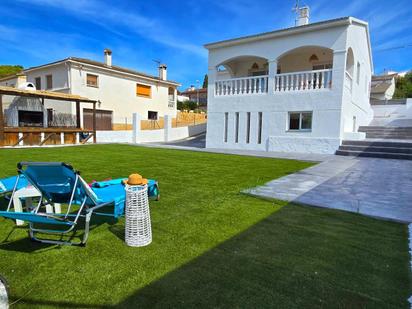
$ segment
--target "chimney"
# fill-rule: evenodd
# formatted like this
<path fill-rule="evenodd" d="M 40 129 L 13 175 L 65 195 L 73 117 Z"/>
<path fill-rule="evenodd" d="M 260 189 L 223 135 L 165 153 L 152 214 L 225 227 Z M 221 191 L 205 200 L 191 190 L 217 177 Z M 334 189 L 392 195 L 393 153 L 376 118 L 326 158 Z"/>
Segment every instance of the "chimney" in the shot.
<path fill-rule="evenodd" d="M 166 64 L 160 64 L 158 70 L 159 68 L 159 79 L 163 80 L 167 80 L 167 68 Z"/>
<path fill-rule="evenodd" d="M 111 67 L 112 65 L 112 51 L 109 49 L 104 49 L 104 61 L 105 65 Z"/>
<path fill-rule="evenodd" d="M 23 73 L 19 73 L 18 75 L 17 73 L 17 78 L 15 87 L 20 89 L 24 89 L 26 87 L 27 81 L 27 76 Z"/>
<path fill-rule="evenodd" d="M 305 6 L 298 8 L 298 16 L 296 22 L 296 26 L 300 26 L 309 24 L 309 11 L 310 11 L 308 6 Z"/>

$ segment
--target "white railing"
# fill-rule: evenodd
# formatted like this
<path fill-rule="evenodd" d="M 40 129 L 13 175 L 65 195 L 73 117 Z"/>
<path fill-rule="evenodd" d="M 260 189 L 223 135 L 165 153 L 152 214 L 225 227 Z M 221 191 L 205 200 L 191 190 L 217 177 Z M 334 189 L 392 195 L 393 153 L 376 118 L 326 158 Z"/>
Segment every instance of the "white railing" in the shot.
<path fill-rule="evenodd" d="M 332 88 L 332 69 L 326 69 L 322 70 L 318 70 L 298 72 L 287 73 L 279 74 L 275 75 L 275 85 L 274 90 L 275 92 L 298 91 L 310 91 L 328 88 Z"/>
<path fill-rule="evenodd" d="M 237 78 L 225 80 L 220 80 L 215 82 L 215 96 L 225 96 L 259 94 L 263 94 L 268 92 L 268 75 L 262 75 L 260 76 L 247 77 L 241 78 Z"/>
<path fill-rule="evenodd" d="M 175 104 L 175 101 L 173 100 L 169 100 L 168 103 L 168 107 L 170 108 L 174 108 Z"/>
<path fill-rule="evenodd" d="M 352 91 L 353 79 L 351 75 L 348 71 L 345 71 L 345 86 L 351 93 Z"/>

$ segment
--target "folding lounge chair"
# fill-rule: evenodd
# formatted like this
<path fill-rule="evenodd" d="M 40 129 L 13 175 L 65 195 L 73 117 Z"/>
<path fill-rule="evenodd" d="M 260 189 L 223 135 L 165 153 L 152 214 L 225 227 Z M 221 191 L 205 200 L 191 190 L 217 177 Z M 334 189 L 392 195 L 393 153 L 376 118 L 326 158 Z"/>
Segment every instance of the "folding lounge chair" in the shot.
<path fill-rule="evenodd" d="M 28 184 L 27 180 L 24 177 L 20 176 L 13 176 L 9 177 L 0 179 L 0 194 L 4 194 L 10 192 L 12 192 L 15 188 L 15 186 L 17 190 L 27 186 Z"/>
<path fill-rule="evenodd" d="M 74 170 L 72 166 L 61 162 L 22 162 L 18 164 L 18 178 L 24 176 L 27 181 L 35 187 L 42 195 L 36 207 L 30 212 L 14 212 L 10 211 L 12 200 L 10 200 L 8 207 L 6 211 L 0 211 L 0 216 L 7 218 L 24 220 L 29 222 L 29 232 L 31 239 L 45 243 L 77 245 L 84 245 L 88 237 L 91 217 L 93 213 L 98 214 L 103 214 L 95 211 L 105 206 L 113 206 L 113 214 L 103 213 L 106 215 L 110 215 L 116 218 L 124 214 L 125 194 L 124 187 L 120 181 L 97 188 L 90 188 L 88 184 L 82 179 L 79 172 Z M 79 224 L 80 217 L 84 218 L 84 232 L 82 241 L 75 243 L 70 240 L 66 241 L 60 240 L 41 238 L 36 235 L 41 234 L 54 234 L 62 237 L 72 232 Z M 44 206 L 53 203 L 67 204 L 67 211 L 62 214 L 51 214 L 44 211 Z M 157 182 L 152 180 L 149 185 L 152 191 L 158 192 Z M 46 228 L 43 226 L 51 226 L 54 228 Z M 56 229 L 58 225 L 61 229 Z M 13 195 L 16 189 L 14 188 Z"/>

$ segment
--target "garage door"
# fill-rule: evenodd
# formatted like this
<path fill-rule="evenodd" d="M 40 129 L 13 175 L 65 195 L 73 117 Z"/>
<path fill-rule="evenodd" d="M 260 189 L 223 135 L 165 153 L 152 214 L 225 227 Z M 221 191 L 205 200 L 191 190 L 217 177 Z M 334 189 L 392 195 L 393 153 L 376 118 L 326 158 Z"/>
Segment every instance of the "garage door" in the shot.
<path fill-rule="evenodd" d="M 112 130 L 112 117 L 113 113 L 112 111 L 104 110 L 96 110 L 96 130 Z M 93 128 L 93 110 L 91 109 L 83 109 L 83 125 L 84 129 L 88 130 L 92 130 Z"/>

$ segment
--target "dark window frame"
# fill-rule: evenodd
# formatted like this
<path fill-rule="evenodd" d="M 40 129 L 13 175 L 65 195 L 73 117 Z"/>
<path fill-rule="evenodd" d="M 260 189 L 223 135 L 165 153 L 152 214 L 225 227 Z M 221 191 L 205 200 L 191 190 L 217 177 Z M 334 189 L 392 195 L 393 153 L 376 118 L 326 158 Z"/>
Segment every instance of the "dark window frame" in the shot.
<path fill-rule="evenodd" d="M 86 86 L 88 87 L 99 88 L 99 76 L 95 74 L 87 73 L 86 74 Z M 89 79 L 88 78 L 89 76 L 96 77 L 96 83 L 95 85 L 91 84 L 88 83 Z"/>
<path fill-rule="evenodd" d="M 251 112 L 247 112 L 246 115 L 246 143 L 249 144 L 250 142 L 250 138 L 251 122 Z"/>
<path fill-rule="evenodd" d="M 263 114 L 262 112 L 258 112 L 258 130 L 257 143 L 260 144 L 262 143 L 262 135 L 263 119 Z"/>
<path fill-rule="evenodd" d="M 313 123 L 313 111 L 303 111 L 297 112 L 299 111 L 296 111 L 292 112 L 288 112 L 288 126 L 287 131 L 294 132 L 310 132 L 312 131 Z M 302 128 L 302 123 L 304 118 L 303 115 L 306 114 L 310 114 L 310 128 Z M 291 128 L 291 116 L 293 115 L 299 115 L 299 119 L 298 128 Z"/>
<path fill-rule="evenodd" d="M 46 74 L 46 89 L 53 89 L 53 76 L 52 74 L 48 74 L 47 76 Z"/>
<path fill-rule="evenodd" d="M 41 81 L 41 77 L 39 76 L 40 77 L 35 77 L 34 80 L 34 85 L 35 83 L 36 90 L 41 90 L 41 86 L 42 88 L 41 83 L 42 85 Z"/>

